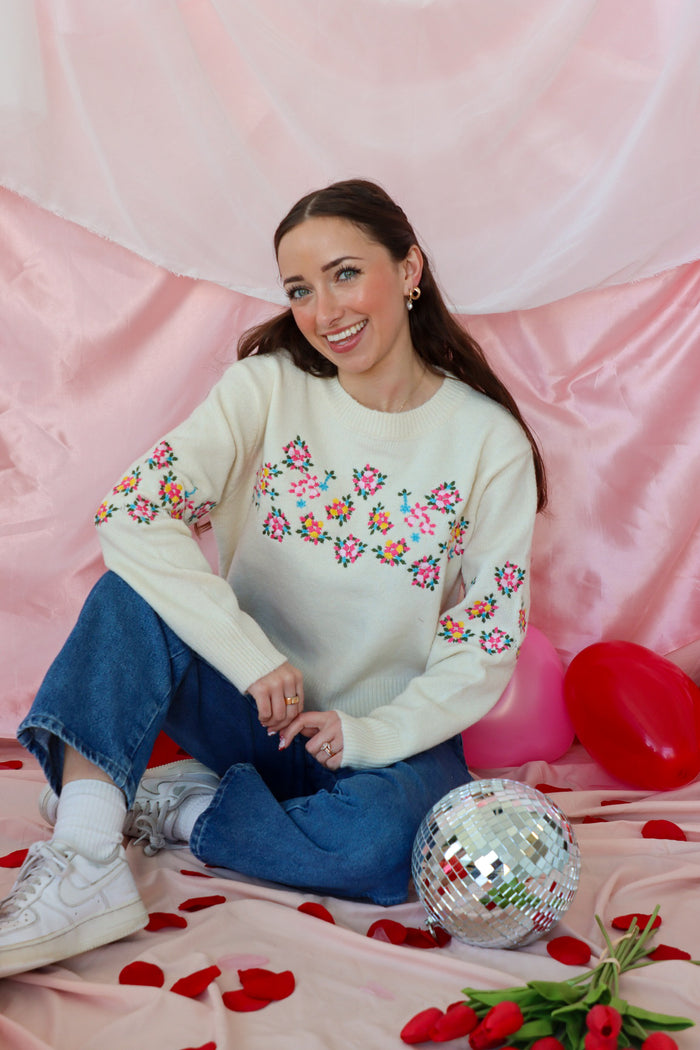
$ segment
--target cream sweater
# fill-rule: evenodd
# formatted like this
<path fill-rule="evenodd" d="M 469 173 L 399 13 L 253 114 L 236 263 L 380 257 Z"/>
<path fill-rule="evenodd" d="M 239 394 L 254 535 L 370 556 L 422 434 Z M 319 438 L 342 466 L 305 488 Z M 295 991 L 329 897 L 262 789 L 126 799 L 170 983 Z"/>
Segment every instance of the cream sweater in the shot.
<path fill-rule="evenodd" d="M 388 765 L 440 743 L 480 719 L 496 703 L 511 676 L 528 617 L 529 554 L 536 499 L 531 449 L 521 428 L 505 409 L 449 376 L 430 400 L 415 410 L 392 414 L 366 409 L 348 395 L 337 380 L 313 377 L 297 369 L 284 351 L 235 363 L 191 416 L 130 469 L 107 496 L 96 516 L 106 564 L 143 596 L 179 636 L 242 691 L 287 659 L 302 671 L 307 709 L 337 709 L 343 722 L 343 765 L 361 768 Z M 189 527 L 210 513 L 219 549 L 219 575 L 213 573 Z"/>

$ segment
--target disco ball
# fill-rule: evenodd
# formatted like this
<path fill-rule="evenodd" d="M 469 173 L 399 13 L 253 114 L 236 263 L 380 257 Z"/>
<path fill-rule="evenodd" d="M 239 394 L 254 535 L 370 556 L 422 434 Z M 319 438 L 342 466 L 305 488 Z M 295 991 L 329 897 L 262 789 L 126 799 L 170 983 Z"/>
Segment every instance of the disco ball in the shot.
<path fill-rule="evenodd" d="M 565 913 L 574 899 L 579 880 L 580 856 L 573 829 L 560 809 L 543 793 L 523 783 L 505 779 L 481 779 L 461 786 L 448 793 L 430 810 L 419 827 L 412 851 L 412 874 L 416 891 L 426 910 L 429 925 L 439 925 L 456 938 L 475 946 L 508 948 L 526 944 L 545 934 Z"/>

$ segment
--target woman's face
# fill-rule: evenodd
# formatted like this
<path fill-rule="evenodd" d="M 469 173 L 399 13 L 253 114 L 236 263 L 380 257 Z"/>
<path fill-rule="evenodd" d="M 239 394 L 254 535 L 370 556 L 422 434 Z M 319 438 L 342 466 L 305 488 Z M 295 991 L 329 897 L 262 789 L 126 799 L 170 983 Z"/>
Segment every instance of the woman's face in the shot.
<path fill-rule="evenodd" d="M 419 283 L 423 258 L 415 245 L 404 260 L 396 262 L 384 247 L 369 239 L 363 230 L 344 219 L 333 217 L 313 217 L 296 226 L 283 237 L 278 248 L 278 261 L 281 277 L 297 326 L 310 344 L 337 367 L 339 374 L 376 376 L 393 374 L 404 366 L 414 354 L 409 327 L 406 300 L 410 290 Z"/>

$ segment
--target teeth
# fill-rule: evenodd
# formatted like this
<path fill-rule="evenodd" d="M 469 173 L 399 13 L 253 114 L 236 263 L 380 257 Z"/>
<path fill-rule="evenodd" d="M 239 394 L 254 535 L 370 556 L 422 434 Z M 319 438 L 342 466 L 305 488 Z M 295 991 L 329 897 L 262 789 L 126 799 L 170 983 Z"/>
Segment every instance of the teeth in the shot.
<path fill-rule="evenodd" d="M 360 331 L 366 325 L 367 321 L 365 320 L 349 327 L 349 328 L 337 333 L 327 335 L 328 342 L 338 342 L 349 338 Z"/>

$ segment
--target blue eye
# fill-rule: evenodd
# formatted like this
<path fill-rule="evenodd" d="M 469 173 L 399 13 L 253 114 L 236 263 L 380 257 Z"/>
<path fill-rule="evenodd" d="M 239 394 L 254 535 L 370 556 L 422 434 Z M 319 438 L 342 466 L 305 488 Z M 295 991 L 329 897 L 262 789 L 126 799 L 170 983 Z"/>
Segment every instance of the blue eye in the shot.
<path fill-rule="evenodd" d="M 340 281 L 346 281 L 360 274 L 361 271 L 355 267 L 351 266 L 344 266 L 336 273 L 336 279 Z"/>
<path fill-rule="evenodd" d="M 288 299 L 292 301 L 297 301 L 308 295 L 308 289 L 301 286 L 289 288 L 286 292 Z"/>

